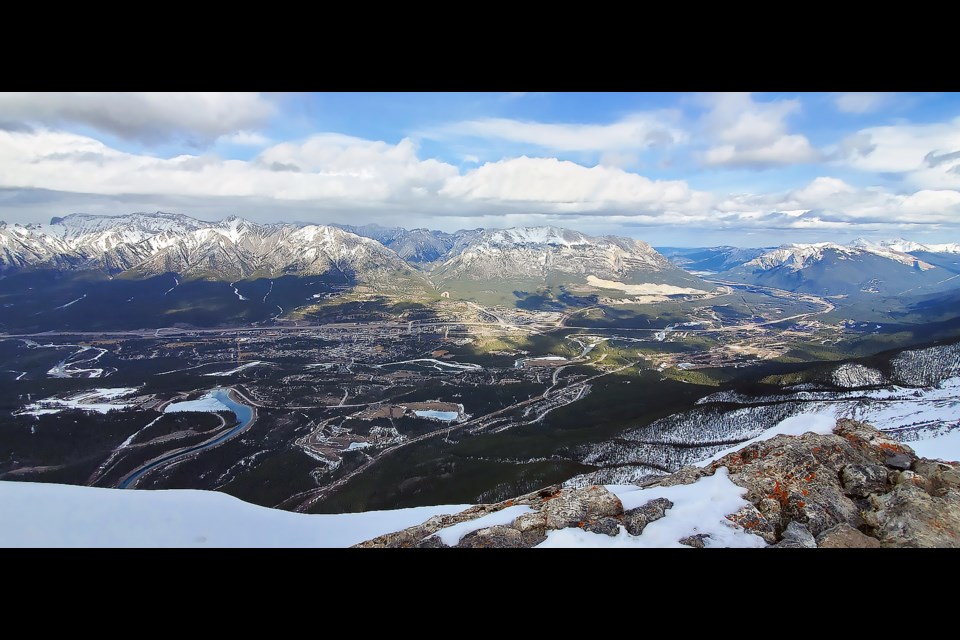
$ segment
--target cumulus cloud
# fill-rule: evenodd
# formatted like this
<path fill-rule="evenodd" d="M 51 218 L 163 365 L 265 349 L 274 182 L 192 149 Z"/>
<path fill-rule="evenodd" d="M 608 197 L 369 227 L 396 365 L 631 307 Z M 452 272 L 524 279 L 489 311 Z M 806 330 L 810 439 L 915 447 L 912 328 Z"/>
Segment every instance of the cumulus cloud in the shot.
<path fill-rule="evenodd" d="M 599 165 L 588 168 L 573 162 L 549 158 L 522 157 L 487 163 L 461 176 L 454 176 L 447 181 L 440 193 L 451 198 L 484 201 L 534 203 L 549 210 L 606 211 L 617 208 L 637 214 L 647 211 L 666 212 L 690 212 L 707 210 L 712 202 L 709 194 L 693 191 L 684 181 L 656 181 L 618 168 Z"/>
<path fill-rule="evenodd" d="M 63 191 L 109 194 L 157 194 L 203 196 L 259 196 L 285 200 L 337 199 L 370 201 L 406 197 L 426 189 L 436 191 L 446 177 L 457 174 L 455 167 L 433 160 L 417 160 L 414 144 L 406 139 L 395 145 L 335 135 L 314 136 L 301 143 L 284 143 L 265 149 L 254 161 L 224 160 L 214 155 L 181 155 L 170 158 L 160 158 L 117 151 L 89 137 L 64 132 L 40 130 L 32 133 L 0 132 L 0 186 L 42 188 Z"/>
<path fill-rule="evenodd" d="M 786 121 L 789 116 L 798 112 L 801 107 L 799 100 L 782 100 L 770 102 L 755 102 L 750 93 L 725 93 L 711 95 L 707 100 L 712 105 L 704 120 L 706 131 L 715 143 L 702 154 L 704 165 L 761 168 L 817 161 L 821 156 L 804 135 L 789 133 Z"/>
<path fill-rule="evenodd" d="M 0 92 L 0 120 L 54 126 L 70 123 L 80 124 L 126 139 L 149 143 L 178 139 L 199 143 L 207 143 L 223 135 L 257 128 L 274 110 L 274 105 L 259 93 L 158 93 L 150 92 L 128 93 L 58 92 Z"/>
<path fill-rule="evenodd" d="M 598 151 L 639 150 L 651 147 L 663 147 L 685 142 L 688 138 L 687 133 L 675 124 L 679 114 L 672 111 L 658 111 L 633 114 L 617 122 L 609 124 L 583 124 L 545 123 L 502 118 L 486 118 L 457 122 L 421 132 L 422 137 L 433 139 L 446 139 L 456 137 L 471 137 L 502 140 L 531 145 L 556 151 Z"/>
<path fill-rule="evenodd" d="M 944 122 L 925 124 L 901 124 L 864 129 L 841 141 L 834 155 L 835 159 L 861 171 L 903 174 L 904 179 L 914 186 L 924 189 L 960 189 L 960 117 Z"/>
<path fill-rule="evenodd" d="M 863 114 L 873 112 L 877 110 L 888 103 L 893 94 L 885 92 L 850 92 L 846 93 L 839 93 L 834 96 L 834 104 L 840 112 L 852 114 Z"/>
<path fill-rule="evenodd" d="M 815 179 L 803 187 L 779 194 L 742 195 L 721 200 L 715 206 L 723 219 L 745 226 L 766 226 L 770 228 L 798 228 L 847 229 L 862 225 L 901 227 L 916 225 L 953 225 L 960 214 L 960 192 L 952 190 L 923 190 L 912 193 L 896 193 L 880 187 L 857 188 L 837 178 L 824 176 Z"/>
<path fill-rule="evenodd" d="M 421 159 L 416 142 L 408 138 L 392 143 L 329 133 L 269 146 L 250 160 L 226 160 L 213 153 L 161 157 L 120 151 L 91 137 L 36 127 L 32 130 L 0 130 L 0 212 L 29 211 L 38 219 L 77 211 L 117 213 L 165 208 L 208 217 L 237 213 L 261 220 L 357 221 L 365 216 L 401 226 L 464 227 L 549 223 L 616 233 L 616 227 L 656 227 L 702 231 L 794 229 L 810 231 L 956 227 L 960 214 L 960 190 L 936 187 L 900 192 L 878 187 L 860 187 L 827 174 L 791 190 L 761 193 L 715 194 L 694 189 L 684 180 L 657 180 L 607 164 L 588 166 L 556 158 L 523 156 L 459 168 L 432 158 Z M 926 152 L 915 160 L 931 171 L 952 165 L 954 151 Z M 886 144 L 871 137 L 863 149 Z"/>

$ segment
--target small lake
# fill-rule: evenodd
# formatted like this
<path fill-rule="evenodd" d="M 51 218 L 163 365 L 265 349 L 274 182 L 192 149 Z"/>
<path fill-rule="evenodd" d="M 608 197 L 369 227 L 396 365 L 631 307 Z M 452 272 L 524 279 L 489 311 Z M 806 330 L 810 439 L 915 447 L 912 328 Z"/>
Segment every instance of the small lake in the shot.
<path fill-rule="evenodd" d="M 453 421 L 457 419 L 459 415 L 456 411 L 419 410 L 414 410 L 414 412 L 418 417 L 429 418 L 447 422 Z"/>

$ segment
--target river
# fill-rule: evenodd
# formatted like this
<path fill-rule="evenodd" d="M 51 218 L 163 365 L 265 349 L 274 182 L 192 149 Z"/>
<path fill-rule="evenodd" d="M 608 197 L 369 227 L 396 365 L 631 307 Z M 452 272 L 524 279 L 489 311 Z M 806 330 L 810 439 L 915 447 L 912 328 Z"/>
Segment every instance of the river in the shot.
<path fill-rule="evenodd" d="M 130 488 L 136 484 L 143 475 L 159 467 L 206 449 L 217 446 L 231 439 L 244 431 L 252 425 L 256 418 L 254 407 L 238 402 L 231 397 L 230 389 L 217 388 L 205 396 L 216 400 L 235 414 L 239 423 L 224 433 L 208 441 L 165 454 L 148 462 L 126 476 L 116 486 L 121 489 Z M 216 408 L 209 408 L 209 412 L 216 412 Z"/>

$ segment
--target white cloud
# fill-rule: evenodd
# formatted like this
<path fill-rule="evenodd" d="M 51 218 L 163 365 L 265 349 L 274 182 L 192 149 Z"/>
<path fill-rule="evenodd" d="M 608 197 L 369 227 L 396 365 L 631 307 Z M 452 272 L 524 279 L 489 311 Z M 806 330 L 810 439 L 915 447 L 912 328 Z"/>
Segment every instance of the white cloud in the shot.
<path fill-rule="evenodd" d="M 57 126 L 66 123 L 79 123 L 119 137 L 151 143 L 182 137 L 195 142 L 208 142 L 222 135 L 253 128 L 262 123 L 274 110 L 273 104 L 258 93 L 168 93 L 18 92 L 0 93 L 0 120 L 15 121 Z"/>
<path fill-rule="evenodd" d="M 727 219 L 746 226 L 768 225 L 773 228 L 851 228 L 863 225 L 873 225 L 877 228 L 888 227 L 904 227 L 920 225 L 953 225 L 960 215 L 960 192 L 952 190 L 923 190 L 912 193 L 900 194 L 878 187 L 856 188 L 839 179 L 831 177 L 818 177 L 805 186 L 782 194 L 751 194 L 732 197 L 719 201 L 716 208 Z"/>
<path fill-rule="evenodd" d="M 612 124 L 577 124 L 533 122 L 502 118 L 485 118 L 451 123 L 438 128 L 421 132 L 420 136 L 432 139 L 444 139 L 454 137 L 472 137 L 503 140 L 516 143 L 528 144 L 556 151 L 594 151 L 637 150 L 657 146 L 666 146 L 683 143 L 688 139 L 687 133 L 673 123 L 679 118 L 677 112 L 667 111 L 634 114 Z"/>
<path fill-rule="evenodd" d="M 703 164 L 714 166 L 723 166 L 760 168 L 817 161 L 821 157 L 804 135 L 789 133 L 786 122 L 787 117 L 799 111 L 801 106 L 799 100 L 784 100 L 769 102 L 756 102 L 749 93 L 725 93 L 711 95 L 708 99 L 712 107 L 704 119 L 705 129 L 716 144 L 702 155 Z"/>
<path fill-rule="evenodd" d="M 161 194 L 181 196 L 253 196 L 286 200 L 324 200 L 331 199 L 375 201 L 407 197 L 417 190 L 437 191 L 446 177 L 457 174 L 455 167 L 433 160 L 418 161 L 413 143 L 406 139 L 395 145 L 330 134 L 312 137 L 301 143 L 283 143 L 266 149 L 254 161 L 224 160 L 212 155 L 182 155 L 167 159 L 116 151 L 91 138 L 70 133 L 39 130 L 31 133 L 0 131 L 0 187 L 38 188 L 85 193 L 112 194 Z"/>
<path fill-rule="evenodd" d="M 0 199 L 5 217 L 15 210 L 32 211 L 36 219 L 80 210 L 117 213 L 166 207 L 208 217 L 240 212 L 260 220 L 280 219 L 354 222 L 373 218 L 386 223 L 450 228 L 454 221 L 461 227 L 548 223 L 616 232 L 617 227 L 661 227 L 687 233 L 743 229 L 794 229 L 810 231 L 956 228 L 960 215 L 960 190 L 945 188 L 926 188 L 902 194 L 878 187 L 857 187 L 836 177 L 821 176 L 796 189 L 770 193 L 716 195 L 694 189 L 683 180 L 656 180 L 609 165 L 586 166 L 557 158 L 518 157 L 462 168 L 432 159 L 420 159 L 416 143 L 406 138 L 395 144 L 336 134 L 319 134 L 302 141 L 274 144 L 249 161 L 225 160 L 213 154 L 160 157 L 123 152 L 87 136 L 44 129 L 29 131 L 0 131 Z M 936 169 L 953 161 L 949 155 L 926 161 Z"/>
<path fill-rule="evenodd" d="M 236 132 L 220 136 L 217 140 L 218 143 L 224 143 L 243 146 L 247 146 L 260 147 L 265 146 L 271 143 L 271 139 L 255 131 L 241 130 Z"/>
<path fill-rule="evenodd" d="M 859 170 L 871 172 L 902 173 L 908 182 L 922 189 L 960 189 L 960 116 L 946 122 L 927 124 L 902 124 L 864 129 L 845 139 L 838 146 L 832 157 Z"/>
<path fill-rule="evenodd" d="M 834 103 L 837 109 L 843 113 L 858 114 L 863 114 L 873 112 L 888 103 L 893 94 L 886 92 L 847 92 L 834 95 Z"/>
<path fill-rule="evenodd" d="M 684 181 L 653 181 L 643 176 L 616 168 L 599 165 L 590 168 L 568 161 L 563 161 L 553 158 L 531 158 L 523 157 L 487 163 L 463 175 L 450 178 L 439 193 L 452 198 L 509 203 L 523 203 L 550 211 L 599 211 L 621 210 L 626 214 L 646 212 L 691 212 L 707 210 L 712 202 L 709 194 L 693 191 Z"/>

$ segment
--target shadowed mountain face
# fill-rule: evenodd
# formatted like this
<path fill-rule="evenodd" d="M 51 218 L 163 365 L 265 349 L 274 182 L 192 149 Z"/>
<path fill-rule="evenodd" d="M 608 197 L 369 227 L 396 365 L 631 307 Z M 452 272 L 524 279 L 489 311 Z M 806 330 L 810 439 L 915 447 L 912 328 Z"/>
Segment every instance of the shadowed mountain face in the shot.
<path fill-rule="evenodd" d="M 724 279 L 779 288 L 791 291 L 831 296 L 844 296 L 864 299 L 877 296 L 923 295 L 947 290 L 960 286 L 960 281 L 954 279 L 960 272 L 960 244 L 922 244 L 901 239 L 881 241 L 858 239 L 846 245 L 828 242 L 807 244 L 787 244 L 773 249 L 746 249 L 727 246 L 704 248 L 681 248 L 665 247 L 660 250 L 676 265 L 693 272 L 712 272 Z"/>
<path fill-rule="evenodd" d="M 401 228 L 391 228 L 373 224 L 359 226 L 343 225 L 331 225 L 357 235 L 375 240 L 394 251 L 404 260 L 412 264 L 423 265 L 436 261 L 447 255 L 458 242 L 476 235 L 479 230 L 469 231 L 459 231 L 453 234 L 420 228 L 409 230 Z"/>
<path fill-rule="evenodd" d="M 764 254 L 770 249 L 741 248 L 730 246 L 720 246 L 705 248 L 689 248 L 661 247 L 656 249 L 674 264 L 688 271 L 695 272 L 721 272 L 738 267 Z"/>

